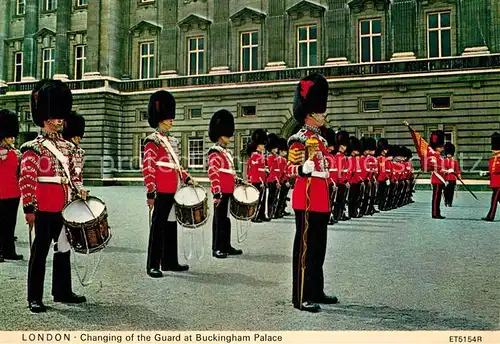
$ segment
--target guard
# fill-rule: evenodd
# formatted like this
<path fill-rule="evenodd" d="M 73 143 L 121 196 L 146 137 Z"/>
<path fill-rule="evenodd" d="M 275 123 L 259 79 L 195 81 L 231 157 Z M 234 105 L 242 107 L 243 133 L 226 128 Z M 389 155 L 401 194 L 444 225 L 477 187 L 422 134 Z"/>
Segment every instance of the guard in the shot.
<path fill-rule="evenodd" d="M 498 204 L 500 201 L 500 133 L 496 132 L 491 136 L 491 143 L 492 155 L 489 160 L 489 171 L 488 171 L 490 179 L 489 187 L 493 190 L 490 209 L 486 217 L 481 220 L 490 222 L 494 221 Z"/>

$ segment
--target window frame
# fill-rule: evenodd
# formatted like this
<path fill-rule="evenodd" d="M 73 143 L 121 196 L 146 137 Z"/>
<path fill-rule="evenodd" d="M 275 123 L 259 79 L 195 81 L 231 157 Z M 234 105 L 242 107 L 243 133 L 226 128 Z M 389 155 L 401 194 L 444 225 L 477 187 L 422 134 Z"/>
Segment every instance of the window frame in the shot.
<path fill-rule="evenodd" d="M 296 28 L 296 58 L 296 63 L 298 68 L 307 68 L 317 66 L 319 65 L 319 23 L 315 23 L 311 24 L 297 25 Z M 300 44 L 305 42 L 307 45 L 307 63 L 304 67 L 300 65 Z M 310 43 L 315 41 L 316 45 L 316 64 L 312 65 L 310 62 Z M 300 40 L 300 28 L 307 28 L 307 36 L 306 40 Z M 315 26 L 316 30 L 316 38 L 312 40 L 310 38 L 310 28 Z"/>
<path fill-rule="evenodd" d="M 80 8 L 83 7 L 87 7 L 88 5 L 88 0 L 76 0 L 76 7 Z M 87 1 L 86 2 L 85 4 L 80 3 L 83 1 Z"/>
<path fill-rule="evenodd" d="M 206 56 L 206 41 L 204 35 L 198 35 L 194 36 L 188 37 L 186 42 L 187 46 L 187 76 L 195 76 L 204 74 L 206 66 L 205 62 Z M 194 53 L 196 57 L 196 69 L 195 73 L 191 73 L 191 54 Z M 191 50 L 190 45 L 192 39 L 196 40 L 196 45 L 195 50 Z M 202 63 L 202 69 L 200 73 L 200 66 L 199 68 L 200 61 L 199 54 L 203 52 L 203 58 L 201 59 Z M 199 50 L 199 41 L 201 38 L 203 41 L 203 49 Z"/>
<path fill-rule="evenodd" d="M 202 107 L 194 106 L 190 106 L 186 107 L 186 114 L 185 118 L 189 120 L 198 120 L 203 119 L 203 109 Z M 191 113 L 192 111 L 193 110 L 200 110 L 200 116 L 198 117 L 192 117 Z"/>
<path fill-rule="evenodd" d="M 358 54 L 359 63 L 372 63 L 381 62 L 383 59 L 383 22 L 382 17 L 375 17 L 371 18 L 362 18 L 358 20 L 358 48 L 359 56 Z M 370 57 L 369 61 L 363 61 L 363 52 L 362 39 L 368 37 L 370 41 Z M 380 51 L 381 55 L 379 61 L 375 61 L 373 57 L 374 57 L 373 41 L 374 37 L 380 37 Z M 373 21 L 380 21 L 380 33 L 373 33 Z M 362 22 L 369 22 L 369 34 L 362 34 Z"/>
<path fill-rule="evenodd" d="M 44 12 L 49 12 L 56 11 L 57 9 L 57 0 L 44 0 Z M 53 8 L 47 8 L 49 7 L 49 3 L 53 3 Z"/>
<path fill-rule="evenodd" d="M 359 137 L 371 137 L 373 138 L 378 142 L 379 139 L 384 137 L 384 133 L 385 131 L 383 127 L 376 127 L 368 126 L 370 127 L 366 127 L 360 128 L 359 133 Z M 376 136 L 380 135 L 379 136 L 379 137 Z"/>
<path fill-rule="evenodd" d="M 259 30 L 250 30 L 248 31 L 244 31 L 240 32 L 239 38 L 240 54 L 240 72 L 254 71 L 259 69 L 259 43 L 260 39 L 259 34 Z M 243 49 L 249 49 L 250 51 L 249 69 L 245 71 L 243 64 Z M 257 49 L 256 66 L 255 70 L 253 67 L 253 56 L 252 58 L 253 49 Z M 249 35 L 249 45 L 243 45 L 243 35 Z M 253 37 L 252 39 L 254 33 L 258 34 L 257 35 L 257 43 L 253 45 Z"/>
<path fill-rule="evenodd" d="M 358 101 L 360 101 L 359 106 L 359 112 L 364 113 L 380 113 L 381 111 L 381 99 L 379 98 L 362 98 Z M 374 110 L 365 110 L 365 105 L 367 102 L 371 102 L 373 101 L 377 101 L 378 103 L 378 109 Z"/>
<path fill-rule="evenodd" d="M 143 80 L 147 79 L 151 79 L 156 77 L 156 72 L 155 45 L 155 41 L 144 41 L 139 43 L 139 79 Z M 147 59 L 149 69 L 147 69 L 148 77 L 143 77 L 143 59 Z M 144 50 L 142 49 L 144 45 L 149 45 L 148 49 L 148 53 L 144 56 L 142 52 Z M 152 75 L 148 75 L 151 69 L 152 64 Z M 150 48 L 152 44 L 152 49 Z"/>
<path fill-rule="evenodd" d="M 253 118 L 258 116 L 257 105 L 256 103 L 239 103 L 238 106 L 238 117 L 246 117 Z M 254 107 L 255 109 L 255 114 L 253 115 L 245 115 L 243 112 L 243 108 L 245 108 L 246 107 Z"/>
<path fill-rule="evenodd" d="M 26 7 L 26 0 L 16 0 L 16 16 L 21 16 L 25 15 Z M 22 2 L 23 10 L 21 14 L 19 10 L 21 4 L 19 3 Z"/>
<path fill-rule="evenodd" d="M 453 106 L 453 104 L 452 95 L 448 94 L 437 94 L 433 95 L 428 95 L 428 109 L 431 111 L 441 111 L 452 110 Z M 449 107 L 441 107 L 443 108 L 438 107 L 434 107 L 433 102 L 433 98 L 449 98 Z"/>
<path fill-rule="evenodd" d="M 188 145 L 187 149 L 188 157 L 188 168 L 204 168 L 204 141 L 203 137 L 199 136 L 192 136 L 188 137 Z M 191 144 L 195 142 L 200 143 L 201 143 L 201 148 L 199 152 L 193 157 L 193 160 L 200 159 L 202 165 L 198 164 L 191 164 L 191 162 L 192 154 L 196 154 L 191 152 Z"/>
<path fill-rule="evenodd" d="M 19 52 L 14 52 L 14 65 L 13 78 L 13 82 L 21 82 L 23 75 L 23 65 L 24 55 L 22 51 L 17 51 Z M 20 66 L 20 73 L 19 80 L 15 80 L 17 79 L 17 67 Z M 21 61 L 19 65 L 17 62 L 17 57 L 20 53 L 21 57 Z"/>
<path fill-rule="evenodd" d="M 74 79 L 77 80 L 82 80 L 85 73 L 87 60 L 87 45 L 81 44 L 80 45 L 76 45 L 74 50 L 75 52 L 74 73 Z M 78 72 L 77 74 L 78 68 L 78 62 L 83 60 L 81 68 L 83 69 L 81 72 L 81 78 L 77 78 Z M 78 53 L 77 53 L 79 48 L 83 48 L 82 57 L 78 57 Z"/>
<path fill-rule="evenodd" d="M 440 10 L 438 11 L 431 11 L 426 13 L 426 27 L 427 49 L 427 58 L 442 58 L 451 57 L 453 54 L 453 46 L 452 27 L 453 29 L 452 22 L 452 10 Z M 431 57 L 430 54 L 431 53 L 430 48 L 430 32 L 437 31 L 438 33 L 438 56 Z M 450 52 L 450 56 L 442 56 L 442 31 L 449 31 L 450 39 L 450 47 L 449 45 Z M 441 14 L 448 14 L 450 19 L 450 23 L 449 27 L 441 28 Z M 438 15 L 438 28 L 430 28 L 430 21 L 429 19 L 431 15 Z"/>
<path fill-rule="evenodd" d="M 55 48 L 51 47 L 47 47 L 49 48 L 43 48 L 42 51 L 42 79 L 51 78 L 52 78 L 55 73 Z M 45 51 L 53 51 L 53 60 L 51 55 L 51 59 L 49 60 L 45 60 Z M 45 75 L 45 63 L 49 63 L 51 66 L 49 76 Z"/>

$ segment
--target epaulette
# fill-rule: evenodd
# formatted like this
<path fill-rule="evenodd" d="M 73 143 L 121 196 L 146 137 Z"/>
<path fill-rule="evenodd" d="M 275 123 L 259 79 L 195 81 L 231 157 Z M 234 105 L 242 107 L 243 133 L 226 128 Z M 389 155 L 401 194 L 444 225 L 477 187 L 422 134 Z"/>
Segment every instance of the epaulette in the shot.
<path fill-rule="evenodd" d="M 39 155 L 41 155 L 41 150 L 42 142 L 40 139 L 40 137 L 38 137 L 31 141 L 29 141 L 24 143 L 20 148 L 21 153 L 23 153 L 27 151 L 32 151 Z"/>
<path fill-rule="evenodd" d="M 306 133 L 306 129 L 300 129 L 297 133 L 293 135 L 289 138 L 287 143 L 289 147 L 294 143 L 297 142 L 301 142 L 299 143 L 305 144 L 307 137 L 305 134 Z"/>
<path fill-rule="evenodd" d="M 151 142 L 158 146 L 160 145 L 160 140 L 156 134 L 157 133 L 153 133 L 151 134 L 145 138 L 144 143 L 145 144 L 149 142 Z"/>
<path fill-rule="evenodd" d="M 213 153 L 221 153 L 222 151 L 220 146 L 215 145 L 211 147 L 210 147 L 208 151 L 208 155 L 209 155 Z"/>

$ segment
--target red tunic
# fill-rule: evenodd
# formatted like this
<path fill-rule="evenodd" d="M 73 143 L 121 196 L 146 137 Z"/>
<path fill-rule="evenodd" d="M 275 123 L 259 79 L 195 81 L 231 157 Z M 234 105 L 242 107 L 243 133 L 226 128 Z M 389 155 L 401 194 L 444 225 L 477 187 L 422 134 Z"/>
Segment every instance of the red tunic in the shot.
<path fill-rule="evenodd" d="M 349 183 L 352 184 L 358 184 L 362 182 L 362 177 L 363 177 L 362 173 L 363 171 L 361 166 L 362 166 L 361 156 L 351 156 L 348 158 L 349 178 Z"/>
<path fill-rule="evenodd" d="M 489 160 L 489 164 L 490 182 L 489 187 L 492 188 L 500 188 L 500 155 L 496 155 L 498 156 L 492 156 Z"/>
<path fill-rule="evenodd" d="M 21 148 L 22 155 L 20 177 L 19 183 L 21 191 L 24 213 L 30 214 L 36 211 L 51 212 L 60 212 L 71 198 L 71 191 L 67 177 L 61 164 L 53 154 L 43 145 L 44 141 L 51 142 L 62 154 L 68 161 L 68 167 L 71 180 L 77 191 L 81 190 L 82 186 L 75 169 L 76 164 L 74 152 L 74 145 L 63 139 L 60 134 L 46 134 L 44 133 L 35 139 L 24 144 Z"/>
<path fill-rule="evenodd" d="M 180 177 L 184 183 L 188 181 L 188 175 L 181 166 L 176 166 L 174 157 L 169 153 L 159 137 L 164 137 L 168 139 L 171 145 L 175 157 L 178 157 L 179 148 L 178 141 L 175 137 L 166 135 L 158 131 L 147 137 L 145 141 L 145 146 L 143 164 L 143 176 L 149 199 L 155 198 L 155 193 L 174 193 L 178 190 Z"/>
<path fill-rule="evenodd" d="M 18 182 L 19 152 L 12 148 L 13 147 L 0 146 L 0 199 L 5 199 L 16 198 L 20 197 L 20 191 Z"/>
<path fill-rule="evenodd" d="M 461 175 L 461 172 L 458 161 L 452 158 L 445 158 L 444 161 L 444 169 L 446 170 L 453 169 L 457 175 Z M 446 180 L 449 181 L 456 181 L 457 179 L 456 175 L 452 173 L 450 173 L 446 175 Z"/>
<path fill-rule="evenodd" d="M 363 165 L 366 170 L 368 180 L 373 181 L 376 176 L 378 172 L 378 162 L 376 157 L 372 155 L 366 155 L 364 161 L 364 165 Z"/>
<path fill-rule="evenodd" d="M 326 158 L 328 162 L 329 178 L 328 180 L 330 184 L 334 183 L 337 184 L 339 179 L 339 171 L 337 165 L 337 159 L 330 153 L 326 154 Z"/>
<path fill-rule="evenodd" d="M 286 158 L 285 158 L 282 156 L 281 156 L 277 159 L 279 159 L 279 163 L 278 164 L 280 172 L 279 171 L 279 176 L 280 182 L 287 182 L 288 180 L 288 178 L 286 174 L 287 162 Z"/>
<path fill-rule="evenodd" d="M 270 171 L 269 172 L 269 176 L 268 174 L 267 181 L 268 183 L 273 182 L 278 182 L 279 184 L 279 176 L 280 172 L 279 159 L 280 157 L 275 154 L 271 153 L 270 153 L 267 158 L 267 165 Z"/>
<path fill-rule="evenodd" d="M 215 145 L 208 151 L 208 173 L 211 184 L 211 192 L 214 194 L 220 193 L 225 194 L 230 194 L 234 193 L 236 172 L 234 168 L 234 161 L 230 152 L 225 148 L 219 145 Z"/>
<path fill-rule="evenodd" d="M 336 165 L 338 169 L 338 177 L 337 179 L 340 184 L 346 184 L 349 180 L 350 172 L 349 174 L 348 160 L 344 153 L 342 152 L 337 152 L 336 156 L 335 154 Z"/>
<path fill-rule="evenodd" d="M 297 176 L 292 195 L 292 208 L 295 210 L 307 210 L 311 212 L 317 212 L 330 213 L 331 210 L 329 197 L 328 178 L 329 177 L 328 164 L 326 157 L 328 153 L 326 140 L 321 136 L 319 132 L 314 132 L 306 126 L 297 133 L 290 137 L 288 141 L 289 151 L 301 151 L 305 152 L 305 159 L 308 159 L 306 145 L 306 140 L 311 137 L 316 136 L 319 140 L 319 146 L 313 158 L 314 164 L 314 170 L 311 174 L 311 176 L 298 174 L 302 170 L 299 165 L 289 165 L 287 169 L 288 177 Z M 309 187 L 307 186 L 309 181 Z"/>
<path fill-rule="evenodd" d="M 247 161 L 247 176 L 250 183 L 257 183 L 266 182 L 266 165 L 264 157 L 262 153 L 257 151 L 252 153 L 251 157 Z"/>
<path fill-rule="evenodd" d="M 429 146 L 427 155 L 428 157 L 426 162 L 428 167 L 429 171 L 432 171 L 431 178 L 431 184 L 444 184 L 443 180 L 446 180 L 446 172 L 444 168 L 444 160 L 439 153 L 435 151 Z M 440 176 L 441 178 L 437 177 Z"/>

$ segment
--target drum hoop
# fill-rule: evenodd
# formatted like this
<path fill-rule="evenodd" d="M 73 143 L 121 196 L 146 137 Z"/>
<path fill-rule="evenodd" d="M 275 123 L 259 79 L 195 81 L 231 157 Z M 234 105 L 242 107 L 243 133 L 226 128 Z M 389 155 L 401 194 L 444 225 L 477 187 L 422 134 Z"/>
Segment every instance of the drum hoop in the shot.
<path fill-rule="evenodd" d="M 235 198 L 234 195 L 232 195 L 231 200 L 231 202 L 234 202 L 238 204 L 247 205 L 249 206 L 254 205 L 259 203 L 259 199 L 258 199 L 255 201 L 248 203 L 241 201 Z"/>
<path fill-rule="evenodd" d="M 203 210 L 206 215 L 206 218 L 201 222 L 195 225 L 186 224 L 180 221 L 178 216 L 176 216 L 177 221 L 180 225 L 186 228 L 197 228 L 202 226 L 207 222 L 209 218 L 208 213 L 208 199 L 206 196 L 205 199 L 201 202 L 195 205 L 196 206 L 202 205 L 203 206 Z M 179 205 L 179 206 L 175 208 L 176 215 L 177 215 L 178 208 L 189 209 L 190 207 L 191 213 L 192 217 L 193 216 L 192 211 L 193 206 L 189 206 Z"/>
<path fill-rule="evenodd" d="M 63 218 L 63 221 L 65 225 L 72 228 L 76 227 L 80 227 L 85 229 L 89 229 L 94 227 L 102 222 L 106 219 L 108 218 L 107 210 L 105 205 L 105 207 L 102 213 L 94 219 L 85 222 L 81 222 L 69 221 Z"/>
<path fill-rule="evenodd" d="M 201 204 L 206 201 L 208 201 L 208 198 L 206 190 L 204 187 L 198 184 L 198 185 L 195 186 L 191 185 L 187 185 L 180 188 L 174 195 L 174 204 L 180 207 L 192 207 Z M 203 200 L 200 201 L 200 202 L 193 205 L 185 205 L 178 203 L 175 197 L 176 194 L 188 187 L 199 187 L 203 190 L 205 195 L 204 194 Z"/>
<path fill-rule="evenodd" d="M 104 219 L 104 215 L 107 216 L 107 207 L 104 201 L 101 199 L 95 196 L 88 196 L 86 200 L 93 199 L 98 201 L 104 205 L 104 208 L 101 214 L 94 219 L 88 221 L 83 223 L 90 223 L 97 220 L 101 221 Z M 66 204 L 63 208 L 61 212 L 61 215 L 65 224 L 67 223 L 76 224 L 81 224 L 81 222 L 77 222 L 66 220 L 63 215 L 65 210 L 76 201 L 79 201 L 79 199 L 75 199 Z"/>
<path fill-rule="evenodd" d="M 86 254 L 94 253 L 102 250 L 106 247 L 110 240 L 112 236 L 111 232 L 109 232 L 109 235 L 104 242 L 100 245 L 91 249 L 81 249 L 73 248 L 77 253 Z"/>

